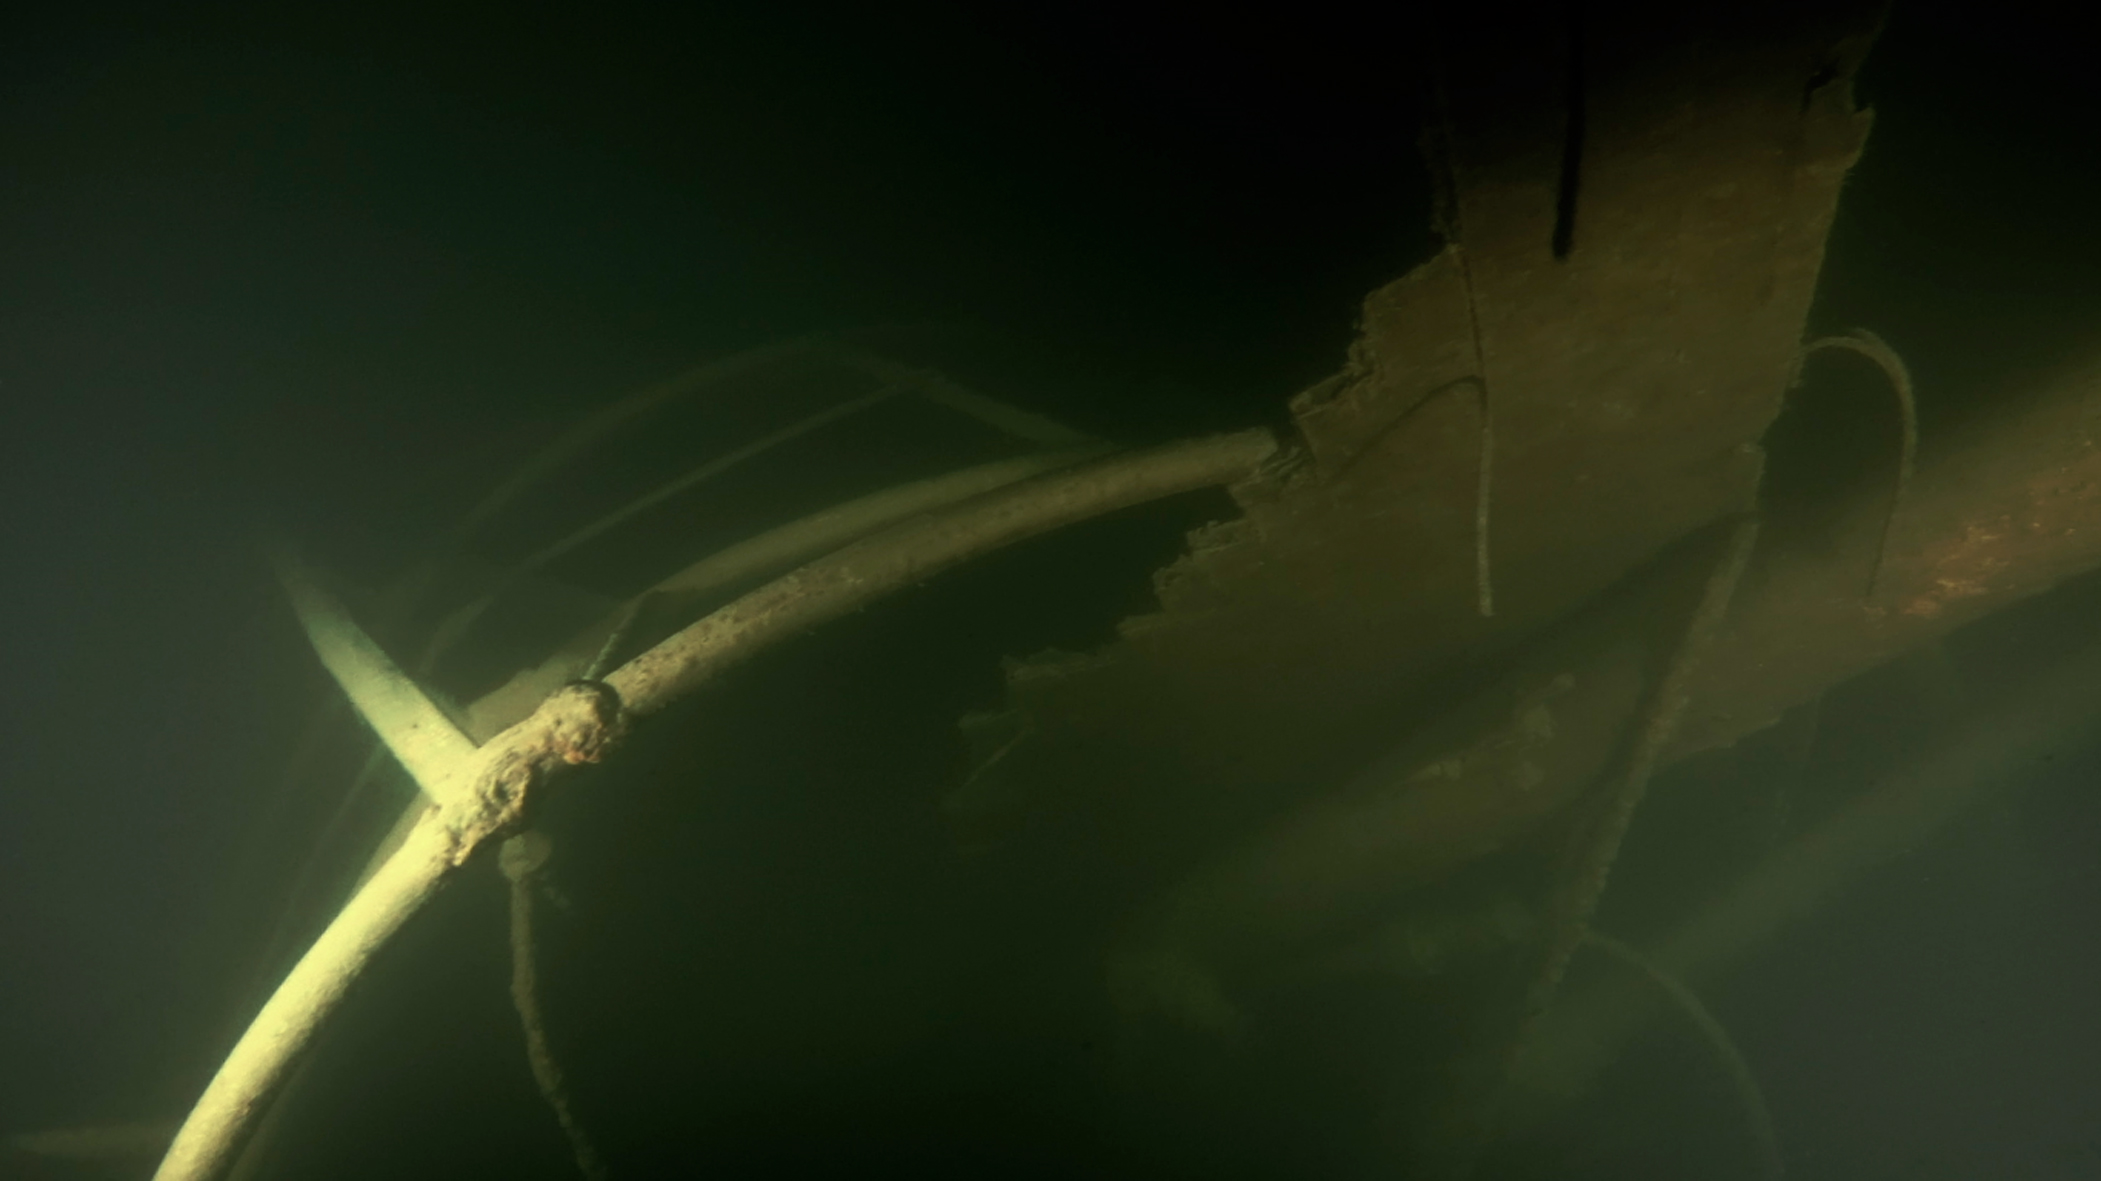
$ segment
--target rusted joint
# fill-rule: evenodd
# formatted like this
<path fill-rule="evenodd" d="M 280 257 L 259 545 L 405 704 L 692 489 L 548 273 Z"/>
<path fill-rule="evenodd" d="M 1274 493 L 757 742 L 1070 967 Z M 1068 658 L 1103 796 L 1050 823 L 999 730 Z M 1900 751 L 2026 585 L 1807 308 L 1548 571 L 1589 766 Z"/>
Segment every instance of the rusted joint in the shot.
<path fill-rule="evenodd" d="M 515 830 L 523 820 L 534 788 L 562 767 L 599 762 L 625 735 L 628 719 L 620 697 L 612 687 L 600 681 L 573 681 L 552 692 L 529 717 L 484 745 L 472 789 L 465 794 L 447 825 L 452 837 L 452 865 L 462 865 L 487 839 Z"/>

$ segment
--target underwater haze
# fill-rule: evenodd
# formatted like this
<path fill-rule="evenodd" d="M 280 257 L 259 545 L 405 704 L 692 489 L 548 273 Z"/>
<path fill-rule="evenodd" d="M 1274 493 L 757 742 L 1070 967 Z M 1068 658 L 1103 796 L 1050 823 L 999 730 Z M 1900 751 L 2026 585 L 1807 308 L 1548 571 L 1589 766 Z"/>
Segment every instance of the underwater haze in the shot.
<path fill-rule="evenodd" d="M 494 587 L 508 594 L 418 674 L 445 708 L 464 707 L 687 562 L 877 490 L 1085 440 L 1147 446 L 1260 427 L 1291 437 L 1291 399 L 1344 367 L 1367 295 L 1439 251 L 1419 129 L 1434 113 L 1422 14 L 1303 4 L 1241 14 L 1093 5 L 735 5 L 538 10 L 54 9 L 14 23 L 0 56 L 0 1138 L 0 1178 L 144 1177 L 259 1005 L 340 903 L 416 787 L 373 747 L 312 651 L 265 554 L 289 541 L 403 665 L 455 607 Z M 1135 1033 L 1104 968 L 1136 896 L 1177 876 L 1224 821 L 1192 813 L 1181 846 L 1114 850 L 1064 838 L 1091 820 L 1053 813 L 1040 840 L 981 844 L 943 806 L 973 767 L 958 721 L 1006 701 L 1013 659 L 1100 650 L 1157 603 L 1153 575 L 1238 505 L 1209 485 L 1044 533 L 791 637 L 639 725 L 615 757 L 556 785 L 535 820 L 555 843 L 533 901 L 540 1015 L 597 1166 L 617 1177 L 1391 1177 L 1395 1094 L 1425 1084 L 1398 1063 L 1448 1037 L 1441 958 L 1502 938 L 1500 899 L 1533 879 L 1454 876 L 1467 920 L 1420 937 L 1404 970 L 1308 957 L 1230 1020 L 1192 983 L 1182 1026 Z M 1575 1099 L 1479 1162 L 1482 1178 L 1764 1177 L 1921 1179 L 2101 1176 L 2101 731 L 2083 716 L 2042 741 L 2004 743 L 1927 818 L 1738 963 L 1694 982 L 1704 1017 L 1659 1016 Z M 1857 83 L 1875 126 L 1842 194 L 1809 322 L 1812 337 L 1868 325 L 1904 353 L 1925 441 L 1987 434 L 2020 383 L 2091 350 L 2101 329 L 2101 90 L 2074 29 L 2043 8 L 1894 9 Z M 384 949 L 325 1028 L 246 1162 L 258 1178 L 570 1177 L 590 1171 L 535 1078 L 512 999 L 514 897 L 490 855 L 471 863 Z M 1942 748 L 2051 686 L 2066 710 L 2101 686 L 2048 678 L 2101 622 L 2101 583 L 2089 572 L 1849 680 L 1741 742 L 1667 767 L 1630 830 L 1597 924 L 1640 947 Z M 1772 534 L 1806 539 L 1891 449 L 1887 396 L 1864 365 L 1766 435 Z M 486 491 L 592 413 L 713 361 L 768 356 L 604 442 L 462 545 L 450 530 Z M 898 397 L 806 431 L 797 423 L 877 388 L 826 350 L 881 357 L 965 394 Z M 542 552 L 622 504 L 774 432 L 782 440 L 566 549 Z M 1588 950 L 1569 969 L 1574 991 L 1632 972 Z M 402 608 L 409 569 L 432 570 L 427 603 Z M 694 613 L 760 584 L 711 586 Z"/>

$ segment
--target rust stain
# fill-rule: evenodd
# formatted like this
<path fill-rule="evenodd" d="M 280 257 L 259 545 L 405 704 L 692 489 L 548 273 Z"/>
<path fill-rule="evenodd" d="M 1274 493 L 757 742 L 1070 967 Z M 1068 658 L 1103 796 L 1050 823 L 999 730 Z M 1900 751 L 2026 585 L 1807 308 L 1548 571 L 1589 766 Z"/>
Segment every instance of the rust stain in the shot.
<path fill-rule="evenodd" d="M 1925 582 L 1931 588 L 1907 601 L 1900 613 L 1914 618 L 1933 619 L 1952 603 L 1994 593 L 1990 579 L 2010 566 L 2012 561 L 1999 550 L 2014 526 L 2010 515 L 1989 525 L 1979 522 L 1970 523 L 1959 536 L 1929 549 L 1929 570 Z"/>

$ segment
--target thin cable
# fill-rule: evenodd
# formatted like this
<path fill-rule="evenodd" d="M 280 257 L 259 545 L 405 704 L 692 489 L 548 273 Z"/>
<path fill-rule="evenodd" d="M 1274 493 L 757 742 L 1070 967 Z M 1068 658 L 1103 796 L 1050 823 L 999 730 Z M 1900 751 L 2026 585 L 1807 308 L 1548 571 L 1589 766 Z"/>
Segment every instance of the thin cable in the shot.
<path fill-rule="evenodd" d="M 1490 534 L 1493 481 L 1493 417 L 1476 289 L 1465 240 L 1453 125 L 1441 73 L 1433 72 L 1433 89 L 1442 148 L 1440 153 L 1447 188 L 1444 215 L 1448 246 L 1459 268 L 1466 305 L 1478 401 L 1477 474 L 1474 518 L 1475 570 L 1478 612 L 1483 618 L 1494 616 L 1494 599 Z"/>
<path fill-rule="evenodd" d="M 539 1090 L 556 1117 L 568 1141 L 579 1172 L 590 1181 L 604 1181 L 609 1172 L 571 1107 L 564 1077 L 548 1040 L 537 994 L 536 953 L 532 916 L 535 879 L 552 853 L 552 840 L 539 830 L 529 830 L 507 838 L 500 848 L 499 867 L 510 884 L 510 939 L 512 959 L 511 994 L 523 1028 L 530 1067 Z"/>
<path fill-rule="evenodd" d="M 1761 1181 L 1780 1181 L 1785 1175 L 1785 1161 L 1764 1095 L 1745 1058 L 1725 1028 L 1690 989 L 1627 944 L 1593 930 L 1587 931 L 1584 942 L 1632 968 L 1663 992 L 1676 1008 L 1695 1026 L 1729 1078 L 1758 1148 Z"/>
<path fill-rule="evenodd" d="M 1848 333 L 1815 339 L 1803 347 L 1792 388 L 1800 386 L 1802 362 L 1815 352 L 1825 349 L 1837 349 L 1853 352 L 1870 360 L 1882 371 L 1891 384 L 1898 403 L 1901 424 L 1900 455 L 1892 493 L 1884 518 L 1869 577 L 1868 598 L 1876 597 L 1891 545 L 1894 527 L 1912 479 L 1918 443 L 1917 411 L 1913 383 L 1907 367 L 1899 354 L 1878 335 L 1866 329 L 1857 328 Z"/>

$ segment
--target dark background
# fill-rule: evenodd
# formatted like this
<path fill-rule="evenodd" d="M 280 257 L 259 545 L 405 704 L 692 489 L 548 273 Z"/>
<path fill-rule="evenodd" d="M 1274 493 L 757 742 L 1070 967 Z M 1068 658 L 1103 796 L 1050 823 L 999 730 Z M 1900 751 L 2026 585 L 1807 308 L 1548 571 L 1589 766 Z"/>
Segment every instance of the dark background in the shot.
<path fill-rule="evenodd" d="M 1110 438 L 1155 439 L 1279 419 L 1282 399 L 1337 367 L 1361 296 L 1430 250 L 1412 67 L 1427 52 L 1410 14 L 1294 4 L 1252 14 L 1035 6 L 732 6 L 677 15 L 604 6 L 512 13 L 54 10 L 12 23 L 0 61 L 0 1013 L 0 1132 L 182 1111 L 223 1048 L 274 888 L 252 848 L 296 721 L 325 688 L 250 549 L 258 516 L 292 529 L 354 580 L 388 571 L 524 439 L 699 358 L 817 331 L 866 331 L 995 358 L 996 393 Z M 769 660 L 691 713 L 681 737 L 717 754 L 708 810 L 681 792 L 695 747 L 635 756 L 610 813 L 577 806 L 573 950 L 589 967 L 549 970 L 586 1117 L 629 1171 L 780 1175 L 949 1157 L 959 1171 L 1138 1170 L 1148 1148 L 1093 1110 L 1091 1015 L 1027 993 L 1035 916 L 946 863 L 931 806 L 954 769 L 953 717 L 996 694 L 999 655 L 1094 641 L 1143 600 L 1144 577 L 1216 503 L 1191 501 L 1030 549 Z M 1920 380 L 1928 431 L 1961 429 L 2010 375 L 2048 362 L 2101 311 L 2094 86 L 2083 40 L 2034 9 L 1901 9 L 1861 81 L 1879 120 L 1834 232 L 1817 327 L 1871 326 L 1904 350 Z M 1844 1035 L 1789 1043 L 1767 1084 L 1808 1176 L 1914 1176 L 2066 1142 L 2026 1176 L 2076 1176 L 2101 1081 L 2066 1064 L 2101 1042 L 2056 1034 L 2075 972 L 2002 950 L 2004 914 L 1921 907 L 1907 975 L 1859 952 L 1821 995 L 1745 1001 L 1747 1023 L 1800 1032 L 1816 1013 L 1847 1013 Z M 507 1041 L 498 888 L 469 881 L 414 929 L 337 1041 L 373 1046 L 316 1086 L 299 1176 L 562 1174 L 562 1149 Z M 1935 1055 L 1950 1024 L 2026 1006 L 2053 1016 Z M 1938 972 L 1920 947 L 1964 949 L 2003 973 Z M 619 998 L 693 989 L 683 1010 Z"/>

